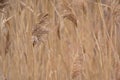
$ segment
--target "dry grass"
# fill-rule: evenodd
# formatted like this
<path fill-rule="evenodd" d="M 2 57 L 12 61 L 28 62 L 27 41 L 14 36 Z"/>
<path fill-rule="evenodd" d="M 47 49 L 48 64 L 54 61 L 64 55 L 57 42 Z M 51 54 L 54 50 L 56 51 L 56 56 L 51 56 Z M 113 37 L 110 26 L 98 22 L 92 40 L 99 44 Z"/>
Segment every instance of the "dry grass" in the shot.
<path fill-rule="evenodd" d="M 120 0 L 0 0 L 0 80 L 120 80 L 120 30 Z"/>

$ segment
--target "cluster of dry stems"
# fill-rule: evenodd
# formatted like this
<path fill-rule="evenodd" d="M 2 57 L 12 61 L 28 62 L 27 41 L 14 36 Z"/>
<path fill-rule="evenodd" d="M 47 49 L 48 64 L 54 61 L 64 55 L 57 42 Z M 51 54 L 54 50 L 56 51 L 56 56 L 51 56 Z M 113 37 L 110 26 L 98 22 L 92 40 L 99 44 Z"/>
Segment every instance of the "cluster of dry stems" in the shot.
<path fill-rule="evenodd" d="M 0 0 L 0 80 L 120 80 L 120 0 Z"/>

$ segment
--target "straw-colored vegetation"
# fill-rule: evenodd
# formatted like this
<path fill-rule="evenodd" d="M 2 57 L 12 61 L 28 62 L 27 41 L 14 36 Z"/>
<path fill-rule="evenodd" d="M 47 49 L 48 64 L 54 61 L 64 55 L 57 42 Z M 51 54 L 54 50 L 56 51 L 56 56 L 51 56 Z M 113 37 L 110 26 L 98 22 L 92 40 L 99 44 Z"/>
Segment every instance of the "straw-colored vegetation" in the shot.
<path fill-rule="evenodd" d="M 0 80 L 120 80 L 120 0 L 0 0 Z"/>

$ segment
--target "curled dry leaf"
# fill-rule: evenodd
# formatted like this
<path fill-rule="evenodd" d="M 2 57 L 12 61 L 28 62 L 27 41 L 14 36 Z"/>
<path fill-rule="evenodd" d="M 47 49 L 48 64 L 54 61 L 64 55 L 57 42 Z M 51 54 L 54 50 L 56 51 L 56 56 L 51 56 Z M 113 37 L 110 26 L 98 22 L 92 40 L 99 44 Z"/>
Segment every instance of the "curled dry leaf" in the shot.
<path fill-rule="evenodd" d="M 63 17 L 64 18 L 68 19 L 74 23 L 76 27 L 77 25 L 77 20 L 74 14 L 70 13 L 66 13 L 68 14 L 64 14 Z"/>
<path fill-rule="evenodd" d="M 67 19 L 71 21 L 77 26 L 77 19 L 73 11 L 71 4 L 70 4 L 65 0 L 61 1 L 58 1 L 58 5 L 56 9 L 57 9 L 57 13 L 59 13 L 59 16 L 63 16 L 62 17 Z"/>
<path fill-rule="evenodd" d="M 63 15 L 63 18 L 65 18 L 71 21 L 75 24 L 76 27 L 77 25 L 77 19 L 74 13 L 73 12 L 73 11 L 70 5 L 66 2 L 64 2 L 63 7 L 64 7 L 64 11 L 62 15 Z"/>

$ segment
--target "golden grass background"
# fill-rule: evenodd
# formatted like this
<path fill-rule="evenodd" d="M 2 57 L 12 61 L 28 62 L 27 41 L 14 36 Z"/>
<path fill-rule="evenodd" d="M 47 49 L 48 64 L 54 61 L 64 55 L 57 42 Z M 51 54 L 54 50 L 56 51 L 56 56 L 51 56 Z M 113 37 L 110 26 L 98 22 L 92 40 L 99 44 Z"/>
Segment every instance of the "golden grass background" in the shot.
<path fill-rule="evenodd" d="M 120 0 L 0 0 L 0 80 L 120 80 L 120 22 Z"/>

